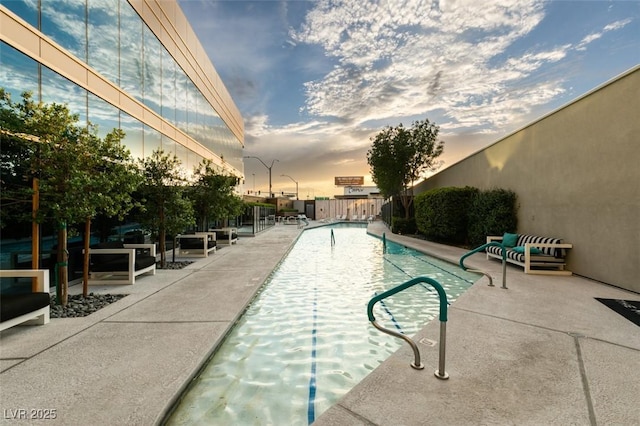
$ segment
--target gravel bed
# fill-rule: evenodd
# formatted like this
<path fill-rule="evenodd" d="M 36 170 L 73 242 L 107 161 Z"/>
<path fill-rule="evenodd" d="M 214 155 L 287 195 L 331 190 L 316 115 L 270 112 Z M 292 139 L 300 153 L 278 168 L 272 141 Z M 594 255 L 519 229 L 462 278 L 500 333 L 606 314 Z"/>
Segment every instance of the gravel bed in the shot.
<path fill-rule="evenodd" d="M 81 295 L 68 295 L 68 302 L 66 306 L 56 304 L 56 296 L 52 294 L 50 305 L 50 318 L 62 318 L 83 317 L 89 315 L 106 306 L 126 296 L 125 294 L 97 294 L 91 293 L 85 298 Z"/>

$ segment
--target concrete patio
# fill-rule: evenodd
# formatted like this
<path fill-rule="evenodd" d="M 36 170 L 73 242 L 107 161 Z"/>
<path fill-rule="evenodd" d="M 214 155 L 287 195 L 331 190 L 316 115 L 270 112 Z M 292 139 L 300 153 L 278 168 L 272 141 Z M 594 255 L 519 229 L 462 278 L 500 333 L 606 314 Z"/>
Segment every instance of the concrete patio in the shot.
<path fill-rule="evenodd" d="M 487 270 L 494 276 L 496 287 L 489 287 L 483 277 L 450 307 L 447 326 L 446 367 L 450 380 L 439 380 L 433 374 L 438 365 L 438 345 L 419 344 L 426 369 L 419 371 L 408 366 L 413 356 L 406 344 L 317 420 L 316 425 L 357 425 L 566 424 L 587 425 L 640 424 L 640 383 L 636 375 L 640 360 L 640 327 L 596 301 L 595 297 L 639 300 L 640 295 L 575 276 L 559 277 L 525 275 L 520 268 L 507 267 L 508 290 L 500 289 L 501 265 L 477 253 L 466 260 L 469 267 Z M 17 418 L 23 413 L 28 419 L 32 409 L 55 410 L 54 424 L 131 425 L 159 424 L 194 375 L 213 351 L 302 231 L 296 227 L 278 225 L 252 238 L 240 238 L 238 244 L 224 249 L 181 270 L 159 270 L 154 277 L 142 277 L 132 286 L 91 287 L 92 292 L 128 293 L 130 295 L 85 318 L 52 319 L 46 326 L 21 326 L 0 332 L 0 404 L 3 410 L 2 424 L 40 422 Z M 369 232 L 405 245 L 456 262 L 465 251 L 392 234 L 380 222 L 369 224 Z M 434 320 L 415 336 L 424 342 L 439 341 L 439 322 Z"/>

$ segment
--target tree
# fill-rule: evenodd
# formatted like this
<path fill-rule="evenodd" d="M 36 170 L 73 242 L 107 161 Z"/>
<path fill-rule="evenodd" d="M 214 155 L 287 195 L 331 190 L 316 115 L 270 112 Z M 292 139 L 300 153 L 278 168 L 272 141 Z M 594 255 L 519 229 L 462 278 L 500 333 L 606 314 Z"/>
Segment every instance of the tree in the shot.
<path fill-rule="evenodd" d="M 133 208 L 140 205 L 134 199 L 132 195 L 142 182 L 142 177 L 137 166 L 133 160 L 129 151 L 121 142 L 125 135 L 121 129 L 115 129 L 102 140 L 96 136 L 98 130 L 90 126 L 90 154 L 85 159 L 85 167 L 91 177 L 87 182 L 85 193 L 85 200 L 88 204 L 88 214 L 85 218 L 83 277 L 83 296 L 87 298 L 88 290 L 89 260 L 89 252 L 92 220 L 98 213 L 108 218 L 115 217 L 123 221 L 125 215 Z"/>
<path fill-rule="evenodd" d="M 20 172 L 39 184 L 32 190 L 19 186 L 10 191 L 15 198 L 24 200 L 27 193 L 36 194 L 39 204 L 31 219 L 39 223 L 51 221 L 57 228 L 57 301 L 66 306 L 68 296 L 67 249 L 67 225 L 85 222 L 85 249 L 88 249 L 91 219 L 100 212 L 110 215 L 123 215 L 132 205 L 130 194 L 138 181 L 128 151 L 119 143 L 125 134 L 116 128 L 102 140 L 97 135 L 97 127 L 90 125 L 78 125 L 78 115 L 70 113 L 66 105 L 37 103 L 32 100 L 30 92 L 22 93 L 22 103 L 13 103 L 8 93 L 0 88 L 0 125 L 3 147 L 8 146 L 15 155 L 6 158 L 13 168 L 13 174 Z M 88 271 L 88 250 L 85 250 L 85 286 L 83 290 L 86 296 L 86 275 Z"/>
<path fill-rule="evenodd" d="M 197 227 L 202 231 L 206 231 L 210 226 L 209 221 L 223 221 L 230 217 L 238 216 L 242 213 L 243 205 L 242 199 L 234 194 L 234 189 L 238 182 L 238 177 L 220 174 L 214 169 L 210 160 L 204 159 L 194 170 L 194 176 L 195 180 L 189 189 L 188 194 L 193 203 L 197 219 Z"/>
<path fill-rule="evenodd" d="M 425 119 L 421 121 L 414 122 L 411 128 L 407 129 L 401 124 L 395 127 L 387 126 L 372 139 L 373 144 L 367 153 L 367 160 L 371 169 L 372 179 L 385 197 L 399 196 L 405 212 L 405 219 L 409 219 L 410 206 L 413 201 L 412 192 L 413 183 L 425 172 L 437 169 L 441 165 L 435 160 L 443 151 L 445 144 L 441 141 L 437 141 L 439 127 Z"/>
<path fill-rule="evenodd" d="M 138 219 L 141 224 L 157 236 L 161 258 L 160 262 L 161 268 L 166 268 L 166 241 L 167 235 L 172 236 L 195 224 L 192 202 L 186 196 L 186 179 L 182 176 L 180 160 L 173 154 L 166 154 L 159 148 L 150 157 L 140 160 L 144 182 L 140 192 L 145 201 L 145 207 L 140 213 Z"/>

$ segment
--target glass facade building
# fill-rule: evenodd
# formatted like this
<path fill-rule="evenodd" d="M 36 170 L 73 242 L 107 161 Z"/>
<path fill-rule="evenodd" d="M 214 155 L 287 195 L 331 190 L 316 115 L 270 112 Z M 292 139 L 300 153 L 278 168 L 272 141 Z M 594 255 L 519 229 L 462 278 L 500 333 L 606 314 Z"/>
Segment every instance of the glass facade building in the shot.
<path fill-rule="evenodd" d="M 67 104 L 71 112 L 79 115 L 81 120 L 97 125 L 101 138 L 114 128 L 121 128 L 127 134 L 123 142 L 136 158 L 144 158 L 160 147 L 166 152 L 175 153 L 188 174 L 204 158 L 210 159 L 221 171 L 243 178 L 243 159 L 244 133 L 242 117 L 176 2 L 170 0 L 0 0 L 0 85 L 17 101 L 23 91 L 32 91 L 34 99 L 49 103 Z"/>
<path fill-rule="evenodd" d="M 114 128 L 121 128 L 126 134 L 123 142 L 135 158 L 145 158 L 158 148 L 178 156 L 187 177 L 203 159 L 210 159 L 220 173 L 237 176 L 242 183 L 244 177 L 243 157 L 244 141 L 244 125 L 240 113 L 180 8 L 176 0 L 0 0 L 0 86 L 10 93 L 13 101 L 20 101 L 21 92 L 31 91 L 36 102 L 67 104 L 71 113 L 78 114 L 81 123 L 97 125 L 99 137 L 103 137 Z M 31 255 L 30 232 L 26 229 L 8 234 L 20 234 L 20 238 L 9 238 L 3 231 L 0 247 L 1 269 L 29 268 Z M 46 268 L 52 265 L 47 259 L 55 248 L 55 240 L 49 228 L 41 233 L 41 265 Z"/>

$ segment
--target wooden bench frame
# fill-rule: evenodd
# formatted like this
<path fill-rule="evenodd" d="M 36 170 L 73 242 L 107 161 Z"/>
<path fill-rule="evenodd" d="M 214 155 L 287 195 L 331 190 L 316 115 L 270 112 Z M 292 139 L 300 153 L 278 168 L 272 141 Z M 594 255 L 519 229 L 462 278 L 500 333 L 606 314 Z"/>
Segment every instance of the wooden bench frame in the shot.
<path fill-rule="evenodd" d="M 39 292 L 49 293 L 49 270 L 0 270 L 0 277 L 5 278 L 16 278 L 31 277 L 36 278 L 35 285 L 32 289 L 32 292 Z M 7 329 L 19 324 L 25 323 L 29 325 L 43 325 L 50 322 L 50 306 L 46 306 L 23 315 L 4 321 L 0 323 L 0 331 Z"/>
<path fill-rule="evenodd" d="M 524 263 L 511 258 L 507 254 L 506 261 L 508 262 L 523 267 L 525 274 L 550 275 L 554 275 L 571 276 L 572 272 L 564 269 L 567 263 L 563 260 L 558 262 L 558 258 L 552 262 L 547 262 L 536 259 L 532 259 L 530 251 L 531 247 L 540 248 L 546 248 L 569 249 L 574 245 L 567 243 L 525 243 L 524 248 Z M 487 236 L 486 243 L 495 242 L 501 242 L 504 236 Z M 485 252 L 488 260 L 492 258 L 498 259 L 502 262 L 502 255 L 488 252 Z M 557 270 L 545 269 L 534 269 L 534 267 L 547 268 L 554 268 Z M 511 250 L 511 247 L 506 247 L 507 251 Z"/>

